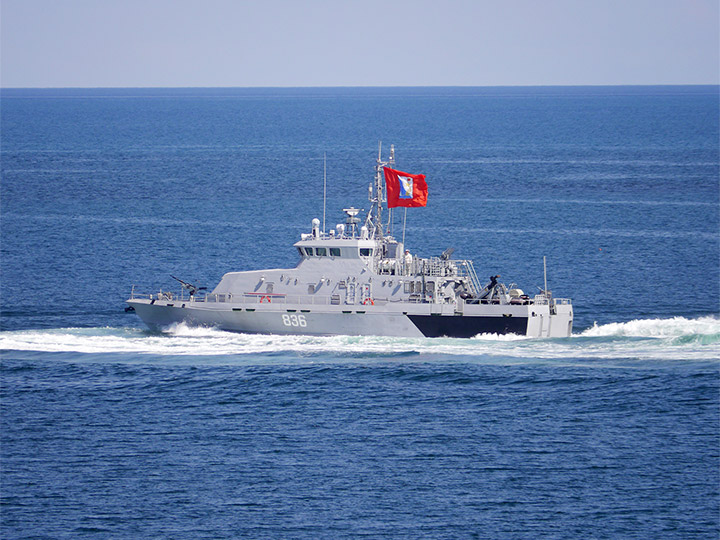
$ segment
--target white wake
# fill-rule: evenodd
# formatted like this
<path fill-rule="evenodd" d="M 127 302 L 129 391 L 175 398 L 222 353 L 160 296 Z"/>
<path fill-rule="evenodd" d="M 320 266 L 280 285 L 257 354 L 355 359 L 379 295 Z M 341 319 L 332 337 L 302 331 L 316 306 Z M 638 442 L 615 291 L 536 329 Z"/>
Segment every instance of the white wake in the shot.
<path fill-rule="evenodd" d="M 712 336 L 716 335 L 720 336 L 720 319 L 712 317 L 703 317 L 695 319 L 689 319 L 682 317 L 675 317 L 667 319 L 640 319 L 622 323 L 612 323 L 599 326 L 596 324 L 579 335 L 592 337 L 605 336 L 668 338 L 696 335 Z"/>
<path fill-rule="evenodd" d="M 467 361 L 518 362 L 541 360 L 575 361 L 612 360 L 718 360 L 720 356 L 720 320 L 712 317 L 692 319 L 676 317 L 669 319 L 648 319 L 594 326 L 569 338 L 557 339 L 534 339 L 518 336 L 479 335 L 471 339 L 429 338 L 407 338 L 335 336 L 327 337 L 238 334 L 205 327 L 191 327 L 182 323 L 169 328 L 163 334 L 151 333 L 139 328 L 70 328 L 0 332 L 0 350 L 94 354 L 118 354 L 138 360 L 149 357 L 209 357 L 217 361 L 248 360 L 264 356 L 266 361 L 341 361 L 345 359 L 386 359 L 399 356 L 422 361 L 438 361 L 450 357 L 465 357 Z"/>

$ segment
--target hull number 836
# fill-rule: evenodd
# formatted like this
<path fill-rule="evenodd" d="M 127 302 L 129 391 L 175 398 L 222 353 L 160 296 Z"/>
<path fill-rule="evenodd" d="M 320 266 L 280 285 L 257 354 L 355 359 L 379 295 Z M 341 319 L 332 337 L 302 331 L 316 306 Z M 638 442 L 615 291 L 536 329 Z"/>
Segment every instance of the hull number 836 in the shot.
<path fill-rule="evenodd" d="M 304 315 L 300 314 L 301 315 L 293 314 L 282 314 L 282 321 L 285 326 L 302 327 L 307 327 L 307 322 Z"/>

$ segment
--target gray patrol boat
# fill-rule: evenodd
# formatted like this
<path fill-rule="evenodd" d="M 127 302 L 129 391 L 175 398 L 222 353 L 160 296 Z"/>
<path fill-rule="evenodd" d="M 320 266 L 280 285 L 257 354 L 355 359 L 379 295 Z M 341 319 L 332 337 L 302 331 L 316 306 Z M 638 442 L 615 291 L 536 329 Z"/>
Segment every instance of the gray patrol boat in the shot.
<path fill-rule="evenodd" d="M 547 287 L 531 297 L 515 286 L 506 286 L 493 275 L 485 286 L 480 283 L 471 260 L 451 260 L 452 249 L 437 257 L 411 256 L 400 242 L 391 235 L 381 219 L 385 200 L 383 181 L 384 167 L 394 166 L 394 150 L 391 146 L 390 158 L 385 162 L 378 155 L 374 181 L 370 188 L 371 207 L 363 223 L 358 216 L 360 209 L 345 208 L 346 221 L 328 232 L 321 230 L 319 219 L 312 219 L 311 232 L 303 234 L 295 246 L 300 257 L 296 268 L 233 272 L 226 273 L 212 292 L 175 278 L 181 285 L 179 292 L 162 291 L 152 294 L 135 294 L 135 286 L 127 303 L 151 329 L 161 330 L 175 323 L 215 327 L 223 330 L 247 333 L 325 335 L 365 335 L 411 337 L 445 337 L 467 338 L 482 334 L 515 334 L 532 337 L 567 337 L 571 335 L 573 318 L 572 304 L 569 299 L 554 298 Z"/>

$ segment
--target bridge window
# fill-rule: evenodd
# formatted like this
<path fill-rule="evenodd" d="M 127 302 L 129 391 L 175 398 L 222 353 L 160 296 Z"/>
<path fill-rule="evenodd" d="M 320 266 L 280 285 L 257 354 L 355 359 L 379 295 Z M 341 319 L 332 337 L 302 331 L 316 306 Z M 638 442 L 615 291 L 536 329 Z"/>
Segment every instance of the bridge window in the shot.
<path fill-rule="evenodd" d="M 316 255 L 319 256 L 325 256 L 327 255 L 326 250 L 326 248 L 322 248 L 318 247 L 317 249 L 316 247 Z"/>
<path fill-rule="evenodd" d="M 341 254 L 340 249 L 341 248 L 329 248 L 330 256 L 336 257 L 340 257 Z"/>
<path fill-rule="evenodd" d="M 307 247 L 306 246 L 305 251 L 308 256 L 313 256 L 314 254 L 313 248 L 309 247 Z"/>
<path fill-rule="evenodd" d="M 365 257 L 371 257 L 372 255 L 372 251 L 374 251 L 370 248 L 360 248 L 360 256 Z"/>
<path fill-rule="evenodd" d="M 297 248 L 297 249 L 299 253 L 300 256 L 303 257 L 305 256 L 305 254 L 302 248 L 298 247 Z"/>

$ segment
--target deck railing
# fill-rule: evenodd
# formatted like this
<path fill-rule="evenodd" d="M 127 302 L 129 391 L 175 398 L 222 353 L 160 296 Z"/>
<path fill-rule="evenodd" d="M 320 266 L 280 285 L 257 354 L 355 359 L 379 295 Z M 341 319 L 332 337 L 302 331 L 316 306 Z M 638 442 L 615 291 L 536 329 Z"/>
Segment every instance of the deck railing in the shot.
<path fill-rule="evenodd" d="M 470 292 L 477 295 L 482 290 L 471 260 L 445 260 L 439 257 L 425 258 L 415 257 L 408 264 L 404 260 L 388 259 L 377 259 L 376 264 L 376 270 L 379 275 L 390 275 L 416 277 L 426 276 L 431 277 L 467 277 L 470 284 Z"/>
<path fill-rule="evenodd" d="M 304 295 L 260 294 L 253 293 L 243 294 L 218 294 L 206 293 L 190 295 L 184 290 L 178 292 L 162 291 L 152 294 L 140 294 L 135 292 L 133 287 L 130 299 L 143 299 L 191 303 L 225 303 L 246 305 L 251 304 L 280 304 L 303 305 L 364 305 L 360 301 L 347 304 L 337 294 L 329 295 Z M 412 294 L 408 297 L 396 299 L 372 297 L 372 305 L 381 305 L 399 303 L 425 303 L 421 295 Z M 572 304 L 571 299 L 565 298 L 550 299 L 544 295 L 540 294 L 530 299 L 526 299 L 522 303 L 537 305 L 546 305 L 552 301 L 552 305 L 567 305 Z M 459 303 L 468 303 L 496 304 L 503 303 L 498 299 L 481 301 L 477 299 L 464 301 L 460 298 L 456 298 Z M 514 298 L 510 303 L 517 303 Z"/>

